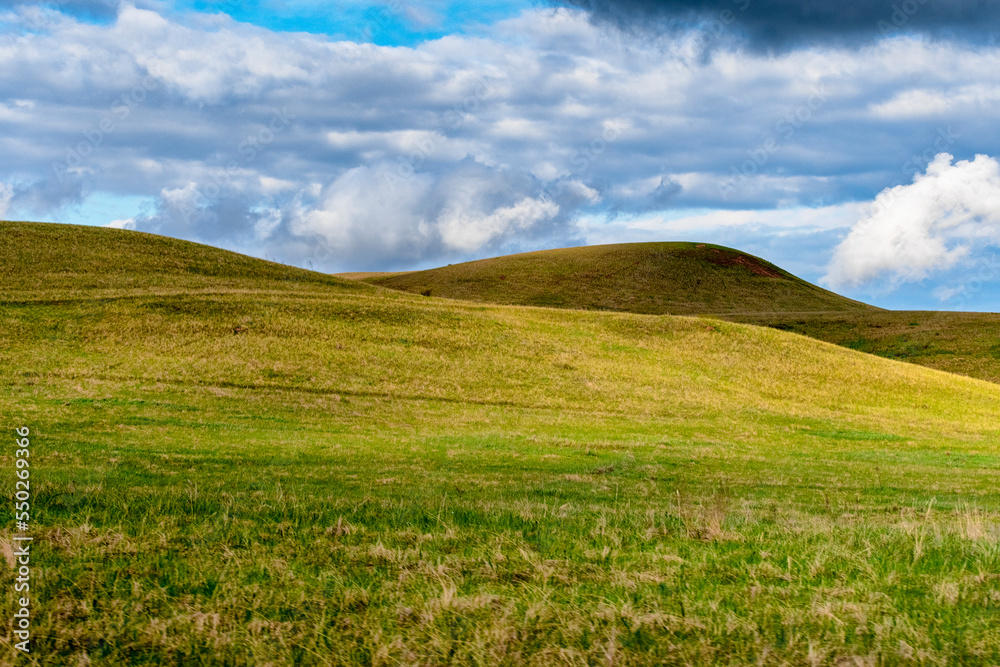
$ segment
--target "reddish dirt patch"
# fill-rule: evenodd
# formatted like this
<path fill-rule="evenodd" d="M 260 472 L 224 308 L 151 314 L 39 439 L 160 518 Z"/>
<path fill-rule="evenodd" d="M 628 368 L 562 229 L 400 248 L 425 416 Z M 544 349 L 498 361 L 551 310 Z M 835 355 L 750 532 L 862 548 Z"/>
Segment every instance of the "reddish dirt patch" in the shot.
<path fill-rule="evenodd" d="M 707 261 L 719 266 L 731 266 L 740 265 L 745 267 L 753 273 L 757 275 L 775 278 L 784 278 L 781 274 L 775 270 L 764 265 L 755 259 L 745 255 L 734 253 L 724 252 L 713 248 L 714 254 L 709 254 L 704 257 Z"/>

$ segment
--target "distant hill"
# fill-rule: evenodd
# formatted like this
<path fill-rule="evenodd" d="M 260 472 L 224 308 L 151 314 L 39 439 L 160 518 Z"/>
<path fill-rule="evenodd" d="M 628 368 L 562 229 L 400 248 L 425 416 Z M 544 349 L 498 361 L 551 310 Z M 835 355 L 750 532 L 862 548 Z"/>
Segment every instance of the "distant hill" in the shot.
<path fill-rule="evenodd" d="M 852 312 L 879 310 L 820 288 L 760 258 L 730 248 L 708 244 L 661 242 L 592 246 L 532 252 L 464 263 L 418 272 L 363 278 L 369 283 L 425 295 L 491 303 L 630 312 L 646 314 L 702 314 Z"/>
<path fill-rule="evenodd" d="M 97 289 L 114 290 L 162 288 L 168 290 L 257 286 L 262 280 L 270 285 L 307 284 L 333 285 L 352 290 L 372 289 L 358 283 L 197 243 L 141 232 L 108 228 L 48 223 L 0 221 L 0 264 L 3 268 L 0 291 L 23 290 L 59 291 L 70 294 Z"/>

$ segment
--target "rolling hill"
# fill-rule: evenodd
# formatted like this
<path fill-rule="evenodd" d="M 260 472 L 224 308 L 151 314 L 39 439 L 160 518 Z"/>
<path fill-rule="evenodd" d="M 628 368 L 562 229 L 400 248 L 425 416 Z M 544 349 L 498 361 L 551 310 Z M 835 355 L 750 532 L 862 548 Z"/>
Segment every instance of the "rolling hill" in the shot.
<path fill-rule="evenodd" d="M 992 664 L 1000 658 L 1000 638 L 995 631 L 1000 507 L 1000 386 L 839 347 L 776 329 L 706 318 L 503 306 L 424 297 L 302 271 L 200 245 L 117 230 L 0 221 L 0 406 L 9 427 L 30 430 L 32 657 L 39 664 L 279 665 L 484 664 L 896 664 L 917 656 L 931 664 Z M 14 503 L 0 505 L 0 586 L 14 590 Z M 0 487 L 8 500 L 15 492 L 13 430 Z M 0 614 L 14 618 L 15 595 L 0 597 Z M 0 662 L 15 661 L 9 640 Z"/>
<path fill-rule="evenodd" d="M 416 272 L 389 274 L 352 274 L 344 276 L 395 289 L 479 302 L 657 314 L 704 315 L 791 331 L 853 349 L 994 382 L 1000 382 L 1000 314 L 887 311 L 844 298 L 802 280 L 761 259 L 725 247 L 688 243 L 638 243 L 562 249 L 507 256 Z"/>
<path fill-rule="evenodd" d="M 867 312 L 877 309 L 838 295 L 811 284 L 762 259 L 728 248 L 707 244 L 665 242 L 620 244 L 549 250 L 493 258 L 422 271 L 366 278 L 371 283 L 405 291 L 479 302 L 657 314 L 690 315 L 744 313 L 828 312 Z"/>

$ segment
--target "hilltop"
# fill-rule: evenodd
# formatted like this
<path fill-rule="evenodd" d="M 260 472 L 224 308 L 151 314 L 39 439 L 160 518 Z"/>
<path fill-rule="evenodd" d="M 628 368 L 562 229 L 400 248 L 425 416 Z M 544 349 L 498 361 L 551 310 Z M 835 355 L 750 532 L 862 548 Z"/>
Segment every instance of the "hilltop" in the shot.
<path fill-rule="evenodd" d="M 846 298 L 813 285 L 760 258 L 729 248 L 708 244 L 663 242 L 618 244 L 539 251 L 487 259 L 416 272 L 365 278 L 370 283 L 415 293 L 481 302 L 673 315 L 796 312 L 868 312 L 878 309 Z"/>

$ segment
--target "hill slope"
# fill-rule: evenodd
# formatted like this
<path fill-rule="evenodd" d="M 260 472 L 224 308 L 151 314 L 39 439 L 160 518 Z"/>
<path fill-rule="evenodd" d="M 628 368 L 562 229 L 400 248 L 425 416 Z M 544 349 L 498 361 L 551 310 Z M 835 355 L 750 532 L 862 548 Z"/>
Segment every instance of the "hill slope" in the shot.
<path fill-rule="evenodd" d="M 163 289 L 176 291 L 204 288 L 216 289 L 264 280 L 273 287 L 294 284 L 335 285 L 356 291 L 360 285 L 339 278 L 263 260 L 201 244 L 135 231 L 61 224 L 0 221 L 0 266 L 4 267 L 0 290 L 7 292 L 42 290 L 48 293 L 82 293 L 95 294 L 94 290 Z"/>
<path fill-rule="evenodd" d="M 30 429 L 32 655 L 41 664 L 122 664 L 122 655 L 147 664 L 440 664 L 900 664 L 916 655 L 935 664 L 994 664 L 1000 656 L 995 620 L 1000 581 L 996 576 L 1000 510 L 1000 387 L 864 354 L 782 331 L 711 319 L 468 304 L 347 283 L 192 244 L 176 244 L 166 257 L 159 237 L 107 229 L 0 225 L 0 408 L 11 427 Z M 13 502 L 0 504 L 0 553 L 12 561 Z M 14 446 L 0 476 L 0 496 L 14 496 Z M 16 595 L 0 596 L 0 614 L 14 619 Z M 0 586 L 13 588 L 16 569 L 0 566 Z M 120 242 L 147 260 L 120 259 Z M 10 642 L 0 648 L 0 663 L 15 662 Z M 165 275 L 195 287 L 171 288 Z"/>
<path fill-rule="evenodd" d="M 709 314 L 775 312 L 849 312 L 870 311 L 874 308 L 821 289 L 759 258 L 729 248 L 706 244 L 664 242 L 619 244 L 541 251 L 488 259 L 400 275 L 368 278 L 370 283 L 411 292 L 481 302 L 619 311 L 649 314 Z"/>

